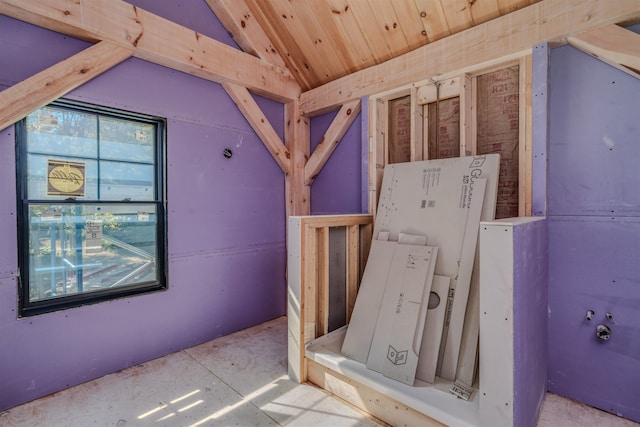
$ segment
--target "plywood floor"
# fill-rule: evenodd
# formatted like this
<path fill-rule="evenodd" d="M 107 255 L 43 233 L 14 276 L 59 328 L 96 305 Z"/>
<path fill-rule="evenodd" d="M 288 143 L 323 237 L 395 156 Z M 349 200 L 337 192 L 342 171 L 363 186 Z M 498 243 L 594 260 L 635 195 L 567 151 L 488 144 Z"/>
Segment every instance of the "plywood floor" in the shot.
<path fill-rule="evenodd" d="M 261 325 L 178 352 L 54 394 L 0 413 L 0 426 L 40 427 L 81 426 L 283 426 L 317 427 L 324 426 L 338 427 L 377 426 L 382 425 L 313 386 L 295 384 L 288 379 L 286 362 L 287 330 L 286 318 L 279 318 Z M 611 427 L 640 425 L 554 395 L 547 395 L 538 427 L 606 426 Z"/>

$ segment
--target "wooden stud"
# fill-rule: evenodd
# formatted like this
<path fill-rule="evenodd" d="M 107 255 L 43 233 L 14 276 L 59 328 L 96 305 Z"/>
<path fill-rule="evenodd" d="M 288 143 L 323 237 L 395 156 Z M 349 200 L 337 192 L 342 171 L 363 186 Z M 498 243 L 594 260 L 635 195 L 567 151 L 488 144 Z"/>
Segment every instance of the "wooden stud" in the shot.
<path fill-rule="evenodd" d="M 519 183 L 519 216 L 532 216 L 532 210 L 532 120 L 532 55 L 528 55 L 520 60 L 519 68 L 520 100 L 519 118 L 520 128 L 520 153 L 519 166 L 520 170 Z"/>
<path fill-rule="evenodd" d="M 304 273 L 305 281 L 303 284 L 304 293 L 303 297 L 304 313 L 304 335 L 301 341 L 304 345 L 316 338 L 317 334 L 317 310 L 318 288 L 318 274 L 317 274 L 319 254 L 318 253 L 318 242 L 317 229 L 311 226 L 305 222 L 303 226 L 304 238 Z M 304 349 L 302 351 L 304 355 Z"/>
<path fill-rule="evenodd" d="M 417 103 L 417 88 L 413 87 L 411 90 L 411 122 L 410 129 L 411 135 L 410 139 L 411 143 L 411 161 L 418 161 L 423 160 L 423 141 L 424 137 L 423 130 L 423 107 Z"/>
<path fill-rule="evenodd" d="M 305 178 L 305 184 L 310 185 L 326 163 L 353 122 L 361 109 L 361 101 L 358 99 L 349 102 L 342 106 L 338 114 L 334 119 L 329 128 L 316 148 L 305 166 L 304 174 Z"/>
<path fill-rule="evenodd" d="M 20 120 L 30 113 L 46 105 L 132 56 L 133 50 L 107 42 L 100 42 L 62 61 L 35 75 L 0 92 L 0 130 Z"/>
<path fill-rule="evenodd" d="M 466 74 L 461 77 L 460 104 L 460 156 L 469 156 L 472 152 L 472 135 L 473 131 L 472 129 L 474 109 L 472 89 L 472 78 Z"/>
<path fill-rule="evenodd" d="M 359 266 L 360 254 L 360 225 L 352 225 L 347 227 L 347 266 L 346 289 L 346 318 L 348 324 L 354 307 L 360 280 L 360 270 Z"/>
<path fill-rule="evenodd" d="M 328 333 L 329 321 L 329 227 L 322 227 L 317 229 L 317 261 L 316 266 L 317 278 L 317 301 L 316 336 L 321 336 Z"/>

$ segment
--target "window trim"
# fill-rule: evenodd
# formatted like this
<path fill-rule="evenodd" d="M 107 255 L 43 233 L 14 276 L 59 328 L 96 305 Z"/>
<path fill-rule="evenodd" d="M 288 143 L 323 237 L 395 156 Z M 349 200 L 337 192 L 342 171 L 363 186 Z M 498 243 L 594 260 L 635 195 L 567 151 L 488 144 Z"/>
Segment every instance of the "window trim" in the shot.
<path fill-rule="evenodd" d="M 166 213 L 167 207 L 166 182 L 166 136 L 167 122 L 165 118 L 64 99 L 59 99 L 47 105 L 59 108 L 88 112 L 102 116 L 154 124 L 156 141 L 154 152 L 155 176 L 155 193 L 153 201 L 82 200 L 55 200 L 55 204 L 153 204 L 156 208 L 156 250 L 157 254 L 156 267 L 158 280 L 153 282 L 145 282 L 124 287 L 72 294 L 57 298 L 30 301 L 29 272 L 29 205 L 41 203 L 52 203 L 52 200 L 28 200 L 27 135 L 26 117 L 16 123 L 16 181 L 18 272 L 17 276 L 18 290 L 18 317 L 27 317 L 37 315 L 149 293 L 166 290 L 168 286 L 167 231 Z"/>

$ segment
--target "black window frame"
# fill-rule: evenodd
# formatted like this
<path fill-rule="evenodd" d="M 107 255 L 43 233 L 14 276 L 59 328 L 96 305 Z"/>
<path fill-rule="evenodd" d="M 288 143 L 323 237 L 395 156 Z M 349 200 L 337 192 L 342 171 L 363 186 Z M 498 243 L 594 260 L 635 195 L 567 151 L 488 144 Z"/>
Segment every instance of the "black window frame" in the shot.
<path fill-rule="evenodd" d="M 28 200 L 27 133 L 26 117 L 16 123 L 16 170 L 18 269 L 18 317 L 26 317 L 143 294 L 165 290 L 168 288 L 167 231 L 166 213 L 167 209 L 166 180 L 166 168 L 167 122 L 165 118 L 66 99 L 59 99 L 46 106 L 88 113 L 116 119 L 155 125 L 155 148 L 154 153 L 155 177 L 155 193 L 153 201 L 127 200 L 86 200 L 74 198 L 59 200 Z M 67 295 L 43 300 L 30 301 L 29 272 L 29 205 L 35 204 L 53 203 L 58 204 L 100 204 L 120 205 L 142 203 L 155 205 L 156 225 L 156 261 L 157 280 L 128 286 Z"/>

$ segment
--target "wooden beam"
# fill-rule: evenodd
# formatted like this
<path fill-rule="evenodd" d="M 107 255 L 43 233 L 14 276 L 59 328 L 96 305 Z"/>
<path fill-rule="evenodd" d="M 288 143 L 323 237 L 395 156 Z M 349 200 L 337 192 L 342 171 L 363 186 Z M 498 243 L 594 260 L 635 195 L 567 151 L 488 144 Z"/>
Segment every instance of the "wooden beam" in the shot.
<path fill-rule="evenodd" d="M 252 96 L 246 88 L 226 81 L 222 86 L 238 107 L 263 143 L 286 175 L 290 172 L 290 153 Z"/>
<path fill-rule="evenodd" d="M 431 43 L 396 58 L 354 73 L 303 93 L 301 97 L 302 114 L 312 116 L 328 111 L 348 101 L 386 91 L 456 70 L 463 73 L 470 69 L 510 58 L 519 58 L 531 50 L 534 45 L 546 41 L 561 41 L 575 33 L 619 22 L 636 21 L 640 19 L 640 0 L 595 1 L 591 0 L 544 0 L 532 5 Z"/>
<path fill-rule="evenodd" d="M 361 102 L 359 98 L 345 103 L 341 108 L 338 114 L 334 119 L 329 128 L 316 148 L 305 166 L 304 174 L 305 184 L 310 185 L 326 163 L 348 129 L 361 109 Z"/>
<path fill-rule="evenodd" d="M 295 99 L 301 90 L 288 70 L 274 65 L 139 8 L 120 0 L 42 0 L 34 1 L 12 0 L 0 0 L 0 13 L 18 19 L 71 36 L 92 41 L 105 40 L 124 47 L 134 49 L 136 57 L 219 83 L 229 82 L 245 86 L 253 92 L 282 102 Z"/>
<path fill-rule="evenodd" d="M 269 63 L 286 69 L 286 66 L 282 58 L 278 53 L 262 28 L 252 14 L 244 0 L 206 0 L 206 2 L 232 37 L 245 52 L 257 57 Z"/>
<path fill-rule="evenodd" d="M 309 158 L 310 146 L 310 122 L 308 118 L 299 115 L 299 102 L 296 100 L 285 104 L 285 144 L 289 151 L 291 156 L 291 161 L 289 173 L 285 175 L 285 183 L 286 213 L 287 217 L 294 215 L 297 216 L 310 215 L 310 187 L 304 183 L 304 167 Z"/>
<path fill-rule="evenodd" d="M 640 79 L 640 35 L 616 25 L 609 25 L 602 27 L 586 31 L 567 38 L 570 45 L 603 61 L 614 67 L 635 77 Z"/>
<path fill-rule="evenodd" d="M 35 75 L 0 92 L 0 130 L 23 118 L 30 113 L 42 107 L 132 56 L 133 50 L 106 42 L 100 42 L 58 63 Z"/>

